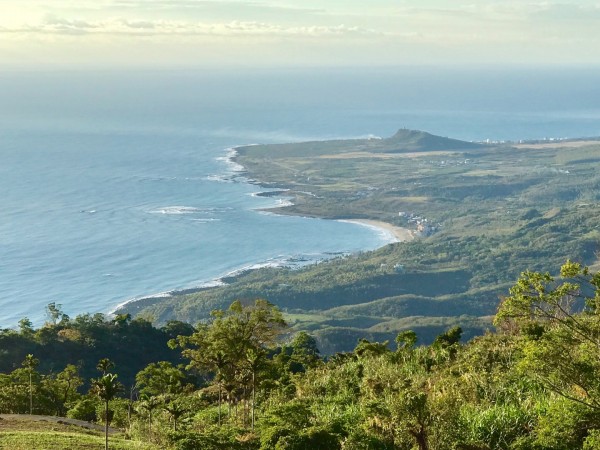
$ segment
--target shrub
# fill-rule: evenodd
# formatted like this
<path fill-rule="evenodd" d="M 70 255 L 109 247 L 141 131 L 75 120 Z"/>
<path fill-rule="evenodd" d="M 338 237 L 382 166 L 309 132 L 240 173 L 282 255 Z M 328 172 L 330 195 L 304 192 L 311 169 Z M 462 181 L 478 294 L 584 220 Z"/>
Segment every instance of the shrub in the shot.
<path fill-rule="evenodd" d="M 69 418 L 87 421 L 95 421 L 97 418 L 96 414 L 96 410 L 98 403 L 95 399 L 87 398 L 83 398 L 76 402 L 72 408 L 68 410 L 66 415 Z"/>

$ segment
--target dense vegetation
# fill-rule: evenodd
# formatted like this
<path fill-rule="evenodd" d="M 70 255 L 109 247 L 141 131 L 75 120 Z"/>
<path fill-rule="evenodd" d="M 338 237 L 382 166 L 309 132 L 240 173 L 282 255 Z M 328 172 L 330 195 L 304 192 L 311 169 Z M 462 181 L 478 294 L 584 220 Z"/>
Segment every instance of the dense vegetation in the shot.
<path fill-rule="evenodd" d="M 257 146 L 241 149 L 238 158 L 252 177 L 276 188 L 289 188 L 295 204 L 278 212 L 333 218 L 368 218 L 410 227 L 417 216 L 436 227 L 432 235 L 298 269 L 261 269 L 227 279 L 227 285 L 176 297 L 133 304 L 113 317 L 86 314 L 70 319 L 57 304 L 48 304 L 46 324 L 36 330 L 28 319 L 0 332 L 0 413 L 63 415 L 106 425 L 105 442 L 109 442 L 108 423 L 123 430 L 129 441 L 114 441 L 114 448 L 298 450 L 304 449 L 535 450 L 600 449 L 600 276 L 598 272 L 600 176 L 597 172 L 599 144 L 568 147 L 566 143 L 529 147 L 490 147 L 403 130 L 391 139 Z M 61 448 L 67 438 L 87 444 L 88 438 L 14 432 L 5 418 L 0 421 L 0 448 Z M 566 256 L 571 259 L 554 276 L 544 271 L 560 266 Z M 101 448 L 101 436 L 92 436 L 88 448 Z"/>
<path fill-rule="evenodd" d="M 600 274 L 576 263 L 566 262 L 556 278 L 547 273 L 525 271 L 500 305 L 494 320 L 497 330 L 461 343 L 462 329 L 455 326 L 438 335 L 430 345 L 419 345 L 419 336 L 412 331 L 399 332 L 393 345 L 361 339 L 352 352 L 340 353 L 323 360 L 313 337 L 302 331 L 280 343 L 286 331 L 281 311 L 262 299 L 249 304 L 235 302 L 226 310 L 215 310 L 210 320 L 168 342 L 189 362 L 185 367 L 155 360 L 136 375 L 134 384 L 121 392 L 134 394 L 109 400 L 111 413 L 104 413 L 104 399 L 93 386 L 100 378 L 109 377 L 115 384 L 119 368 L 102 359 L 97 367 L 102 373 L 92 384 L 91 393 L 84 395 L 72 389 L 65 405 L 69 417 L 82 418 L 91 414 L 99 421 L 108 416 L 114 425 L 126 429 L 129 438 L 172 450 L 213 449 L 354 449 L 453 449 L 476 450 L 495 449 L 544 450 L 600 449 Z M 34 356 L 26 356 L 21 367 L 0 377 L 0 412 L 28 411 L 31 391 L 35 413 L 51 413 L 43 399 L 45 390 L 60 380 L 62 392 L 69 391 L 63 380 L 76 378 L 77 367 L 66 368 L 75 374 L 66 378 L 39 373 Z"/>
<path fill-rule="evenodd" d="M 179 335 L 190 335 L 194 330 L 192 326 L 184 323 L 172 321 L 160 328 L 153 327 L 151 323 L 142 319 L 133 319 L 128 315 L 117 315 L 108 319 L 102 314 L 84 314 L 72 319 L 61 310 L 61 306 L 51 302 L 47 308 L 47 319 L 45 325 L 35 330 L 27 317 L 20 321 L 17 330 L 5 329 L 0 331 L 0 372 L 7 373 L 20 368 L 27 355 L 32 354 L 37 356 L 39 360 L 38 371 L 56 376 L 69 364 L 76 365 L 80 374 L 86 381 L 97 375 L 96 365 L 100 359 L 108 357 L 119 366 L 121 379 L 127 384 L 132 384 L 137 372 L 152 362 L 162 360 L 177 364 L 182 362 L 180 354 L 167 347 L 168 341 Z"/>
<path fill-rule="evenodd" d="M 357 339 L 392 340 L 401 330 L 414 329 L 424 343 L 430 343 L 445 329 L 459 324 L 468 338 L 490 327 L 500 298 L 522 271 L 559 267 L 565 257 L 592 266 L 597 263 L 600 235 L 597 219 L 600 215 L 600 175 L 597 170 L 599 143 L 583 141 L 493 146 L 458 141 L 402 129 L 391 138 L 242 147 L 236 160 L 247 169 L 246 175 L 266 187 L 290 189 L 284 194 L 292 198 L 295 205 L 277 209 L 278 213 L 338 219 L 373 219 L 415 229 L 415 216 L 436 228 L 434 233 L 409 242 L 389 245 L 376 251 L 336 259 L 295 270 L 266 268 L 227 279 L 227 285 L 188 294 L 130 304 L 122 312 L 146 317 L 160 324 L 172 319 L 194 322 L 207 319 L 212 309 L 223 309 L 236 299 L 264 298 L 281 308 L 293 329 L 312 332 L 324 354 L 352 350 Z"/>

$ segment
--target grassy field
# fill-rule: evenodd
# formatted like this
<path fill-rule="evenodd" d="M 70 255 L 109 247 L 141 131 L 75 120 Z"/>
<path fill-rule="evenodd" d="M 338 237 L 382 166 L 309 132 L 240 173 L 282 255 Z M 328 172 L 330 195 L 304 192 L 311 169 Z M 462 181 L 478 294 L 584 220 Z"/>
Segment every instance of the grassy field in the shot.
<path fill-rule="evenodd" d="M 600 246 L 600 175 L 598 168 L 600 141 L 554 142 L 550 145 L 490 146 L 458 141 L 402 129 L 393 138 L 254 146 L 239 149 L 237 161 L 247 169 L 247 176 L 267 187 L 289 189 L 284 196 L 293 198 L 293 205 L 273 210 L 277 213 L 337 219 L 372 219 L 411 229 L 420 237 L 411 242 L 392 244 L 380 249 L 295 270 L 283 269 L 263 269 L 228 280 L 228 285 L 170 299 L 129 305 L 128 312 L 146 314 L 160 323 L 172 318 L 194 322 L 205 319 L 212 309 L 226 307 L 235 299 L 265 298 L 283 308 L 292 327 L 314 333 L 324 353 L 352 349 L 358 337 L 392 340 L 397 332 L 412 327 L 424 342 L 429 342 L 448 325 L 461 324 L 469 336 L 484 331 L 501 298 L 524 269 L 544 271 L 559 267 L 568 258 L 588 264 L 597 263 Z"/>
<path fill-rule="evenodd" d="M 81 427 L 64 423 L 58 423 L 46 421 L 33 421 L 24 416 L 18 419 L 0 419 L 0 449 L 8 450 L 104 450 L 104 434 L 100 431 L 87 430 Z M 116 450 L 158 450 L 158 447 L 125 439 L 124 435 L 110 435 L 109 440 L 109 448 Z"/>

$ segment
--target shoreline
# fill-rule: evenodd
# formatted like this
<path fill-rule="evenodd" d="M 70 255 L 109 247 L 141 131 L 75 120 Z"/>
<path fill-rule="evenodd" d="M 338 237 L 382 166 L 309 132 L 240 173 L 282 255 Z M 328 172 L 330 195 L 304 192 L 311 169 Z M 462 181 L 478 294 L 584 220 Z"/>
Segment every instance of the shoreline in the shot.
<path fill-rule="evenodd" d="M 404 242 L 412 241 L 416 236 L 414 232 L 407 228 L 396 226 L 384 221 L 372 219 L 329 219 L 324 217 L 314 216 L 309 217 L 322 220 L 333 220 L 344 223 L 351 223 L 373 229 L 378 232 L 387 236 L 389 243 Z M 292 192 L 290 188 L 280 186 L 271 188 L 259 180 L 246 178 L 247 183 L 259 186 L 264 189 L 273 189 L 268 191 L 260 191 L 252 194 L 251 196 L 271 198 L 284 197 L 277 199 L 278 203 L 267 208 L 262 208 L 258 210 L 261 211 L 284 216 L 297 215 L 284 212 L 273 211 L 278 209 L 294 205 L 290 197 L 285 197 L 285 194 Z M 223 159 L 228 164 L 238 173 L 248 173 L 246 168 L 236 160 L 240 155 L 238 150 L 247 147 L 254 146 L 260 144 L 249 144 L 236 146 L 228 149 L 227 155 Z M 315 196 L 311 192 L 307 194 Z"/>
<path fill-rule="evenodd" d="M 386 234 L 392 238 L 393 242 L 408 242 L 416 238 L 414 234 L 410 229 L 393 225 L 387 222 L 370 219 L 340 219 L 338 222 L 351 223 L 375 229 Z"/>
<path fill-rule="evenodd" d="M 306 259 L 302 256 L 291 256 L 281 259 L 273 258 L 261 263 L 256 263 L 238 268 L 189 288 L 177 288 L 157 293 L 131 298 L 120 303 L 113 307 L 106 313 L 109 317 L 131 308 L 136 310 L 138 305 L 160 301 L 219 287 L 228 284 L 226 280 L 242 275 L 248 272 L 266 267 L 273 267 L 280 268 L 294 266 L 298 268 L 308 264 L 326 260 L 327 258 Z M 255 211 L 282 216 L 296 216 L 288 213 L 275 211 L 294 204 L 286 198 L 276 198 L 284 196 L 291 189 L 279 187 L 272 188 L 257 180 L 248 178 L 246 168 L 235 160 L 239 156 L 238 149 L 260 144 L 244 144 L 224 149 L 225 155 L 215 158 L 224 162 L 228 167 L 223 176 L 230 178 L 235 177 L 240 182 L 266 189 L 274 189 L 252 193 L 251 196 L 270 198 L 277 200 L 276 204 L 267 208 L 257 208 Z M 382 246 L 394 243 L 411 241 L 416 237 L 411 230 L 382 221 L 370 219 L 329 219 L 315 216 L 310 218 L 322 220 L 332 220 L 344 223 L 350 223 L 369 228 L 378 233 L 386 236 L 386 242 Z"/>
<path fill-rule="evenodd" d="M 109 317 L 120 313 L 124 310 L 137 309 L 137 305 L 146 304 L 172 298 L 195 293 L 228 285 L 233 280 L 250 272 L 266 268 L 287 268 L 298 269 L 308 265 L 317 263 L 328 259 L 335 256 L 346 255 L 343 251 L 338 253 L 320 253 L 318 257 L 311 257 L 311 255 L 292 255 L 284 257 L 274 257 L 262 262 L 245 265 L 229 271 L 210 280 L 202 282 L 196 286 L 185 288 L 176 288 L 154 294 L 143 295 L 125 300 L 112 308 L 106 313 Z"/>

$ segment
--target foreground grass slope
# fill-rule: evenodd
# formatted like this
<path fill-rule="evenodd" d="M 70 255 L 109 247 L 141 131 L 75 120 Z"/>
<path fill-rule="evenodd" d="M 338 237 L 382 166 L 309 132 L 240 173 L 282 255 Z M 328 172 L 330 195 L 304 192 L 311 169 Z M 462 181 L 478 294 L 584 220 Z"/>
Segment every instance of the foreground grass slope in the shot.
<path fill-rule="evenodd" d="M 241 147 L 236 161 L 246 168 L 246 175 L 264 187 L 289 190 L 284 194 L 292 198 L 294 205 L 277 209 L 277 213 L 337 219 L 373 219 L 416 230 L 418 221 L 425 230 L 415 241 L 390 245 L 375 251 L 335 259 L 300 269 L 263 269 L 231 278 L 225 286 L 165 299 L 152 299 L 127 306 L 123 312 L 146 315 L 161 323 L 173 318 L 195 322 L 207 318 L 211 310 L 224 307 L 236 299 L 266 298 L 286 311 L 288 320 L 298 329 L 311 330 L 325 353 L 352 349 L 358 337 L 390 340 L 400 331 L 413 327 L 427 343 L 449 325 L 460 323 L 468 336 L 485 330 L 501 296 L 522 271 L 558 267 L 565 257 L 590 265 L 596 264 L 600 245 L 600 231 L 596 218 L 600 216 L 600 174 L 597 169 L 600 141 L 583 141 L 493 146 L 464 142 L 409 130 L 401 130 L 392 138 Z"/>
<path fill-rule="evenodd" d="M 0 419 L 0 450 L 99 450 L 104 449 L 104 436 L 102 431 L 94 431 L 70 424 L 33 420 L 25 415 L 19 418 Z M 126 440 L 124 435 L 113 435 L 110 439 L 110 448 L 116 450 L 157 450 L 158 448 L 151 444 L 134 441 Z"/>

